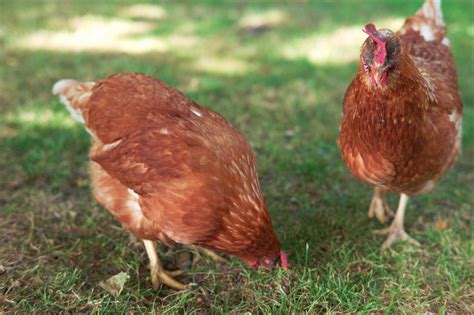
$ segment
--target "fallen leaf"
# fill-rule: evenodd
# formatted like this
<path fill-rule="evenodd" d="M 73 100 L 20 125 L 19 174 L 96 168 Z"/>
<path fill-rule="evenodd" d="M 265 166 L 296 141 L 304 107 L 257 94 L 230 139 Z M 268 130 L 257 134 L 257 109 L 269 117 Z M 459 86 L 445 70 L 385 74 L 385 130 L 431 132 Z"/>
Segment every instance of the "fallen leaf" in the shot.
<path fill-rule="evenodd" d="M 446 220 L 444 220 L 440 219 L 435 222 L 435 226 L 437 230 L 443 230 L 447 228 L 448 226 L 448 224 Z"/>
<path fill-rule="evenodd" d="M 80 178 L 75 181 L 75 182 L 77 186 L 78 187 L 82 187 L 80 188 L 87 187 L 88 187 L 89 183 L 89 180 L 86 178 Z"/>
<path fill-rule="evenodd" d="M 285 136 L 290 138 L 294 136 L 299 132 L 299 128 L 298 127 L 294 127 L 296 128 L 286 130 L 284 134 L 285 134 Z"/>
<path fill-rule="evenodd" d="M 104 282 L 101 281 L 99 284 L 101 287 L 115 297 L 118 297 L 122 291 L 126 282 L 130 278 L 128 274 L 124 272 L 121 272 L 111 277 Z"/>

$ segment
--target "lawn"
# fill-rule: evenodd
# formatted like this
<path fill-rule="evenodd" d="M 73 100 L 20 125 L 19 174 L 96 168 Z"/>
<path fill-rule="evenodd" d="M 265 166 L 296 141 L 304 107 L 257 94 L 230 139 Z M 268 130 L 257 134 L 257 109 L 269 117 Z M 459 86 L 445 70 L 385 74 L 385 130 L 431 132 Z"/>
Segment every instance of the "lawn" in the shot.
<path fill-rule="evenodd" d="M 474 5 L 472 1 L 446 1 L 442 6 L 458 68 L 460 92 L 464 103 L 463 152 L 456 165 L 431 193 L 412 198 L 407 206 L 406 231 L 423 245 L 419 248 L 398 243 L 391 250 L 379 251 L 384 238 L 373 234 L 371 230 L 383 227 L 366 216 L 372 190 L 351 176 L 343 165 L 336 143 L 343 94 L 357 67 L 359 47 L 365 37 L 360 28 L 369 21 L 380 27 L 397 27 L 420 6 L 421 1 L 320 1 L 289 4 L 265 1 L 199 1 L 199 5 L 188 1 L 168 2 L 158 5 L 136 1 L 17 1 L 0 0 L 0 312 L 27 312 L 170 313 L 346 313 L 363 312 L 412 313 L 416 312 L 474 313 L 473 219 L 474 215 L 474 87 Z M 145 252 L 140 242 L 126 231 L 91 196 L 87 169 L 89 138 L 82 126 L 75 123 L 50 90 L 53 83 L 59 79 L 97 80 L 119 71 L 137 71 L 153 75 L 178 88 L 192 99 L 221 113 L 244 133 L 251 142 L 257 155 L 260 179 L 274 225 L 291 262 L 291 270 L 251 270 L 236 259 L 221 267 L 204 258 L 178 279 L 199 284 L 191 290 L 178 292 L 165 287 L 155 290 L 151 287 Z M 118 298 L 111 295 L 98 284 L 119 272 L 126 272 L 130 276 Z M 173 267 L 182 250 L 160 248 L 167 266 Z M 395 208 L 398 196 L 391 196 L 388 201 Z"/>

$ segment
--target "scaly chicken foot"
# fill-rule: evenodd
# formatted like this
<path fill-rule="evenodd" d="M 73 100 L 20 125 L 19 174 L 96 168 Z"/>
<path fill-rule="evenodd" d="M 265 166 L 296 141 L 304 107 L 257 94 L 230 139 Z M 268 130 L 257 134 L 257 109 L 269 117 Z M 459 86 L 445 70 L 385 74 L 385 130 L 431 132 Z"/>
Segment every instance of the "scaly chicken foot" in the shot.
<path fill-rule="evenodd" d="M 393 218 L 394 214 L 393 212 L 386 202 L 384 198 L 384 194 L 381 189 L 376 187 L 374 190 L 374 194 L 368 211 L 368 217 L 373 219 L 374 215 L 380 223 L 385 224 L 388 220 Z"/>
<path fill-rule="evenodd" d="M 399 228 L 393 229 L 391 225 L 389 228 L 382 229 L 373 231 L 375 233 L 373 234 L 382 235 L 388 235 L 386 240 L 383 244 L 381 248 L 383 250 L 387 249 L 387 248 L 391 247 L 392 244 L 398 241 L 405 241 L 412 245 L 416 246 L 420 246 L 420 243 L 407 234 L 405 230 L 403 228 Z"/>
<path fill-rule="evenodd" d="M 228 260 L 220 256 L 213 251 L 210 250 L 205 248 L 193 245 L 188 245 L 190 246 L 186 246 L 192 250 L 202 253 L 206 255 L 217 264 L 227 264 L 228 262 Z M 193 265 L 195 262 L 196 261 L 193 261 Z"/>
<path fill-rule="evenodd" d="M 159 284 L 164 284 L 172 288 L 179 290 L 184 290 L 188 288 L 187 286 L 173 278 L 173 277 L 181 274 L 185 271 L 180 270 L 172 271 L 168 271 L 164 270 L 160 260 L 157 254 L 156 247 L 153 241 L 149 240 L 143 240 L 145 247 L 146 251 L 150 261 L 151 279 L 153 288 L 157 289 L 161 285 Z"/>
<path fill-rule="evenodd" d="M 388 235 L 386 240 L 382 246 L 382 250 L 389 248 L 394 242 L 401 241 L 405 241 L 412 245 L 416 246 L 420 246 L 420 243 L 411 237 L 405 232 L 404 227 L 404 215 L 406 207 L 408 200 L 408 196 L 402 193 L 400 197 L 399 205 L 394 219 L 390 227 L 383 229 L 379 230 L 375 230 L 374 233 L 380 235 Z"/>

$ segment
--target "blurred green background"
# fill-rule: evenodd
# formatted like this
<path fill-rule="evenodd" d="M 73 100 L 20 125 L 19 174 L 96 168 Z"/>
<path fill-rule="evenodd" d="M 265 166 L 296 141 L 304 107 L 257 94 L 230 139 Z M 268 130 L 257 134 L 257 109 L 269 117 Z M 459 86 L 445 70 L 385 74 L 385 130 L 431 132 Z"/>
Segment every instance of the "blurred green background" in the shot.
<path fill-rule="evenodd" d="M 30 311 L 199 313 L 340 312 L 474 312 L 472 227 L 474 196 L 473 72 L 474 6 L 473 1 L 444 1 L 443 11 L 458 68 L 460 92 L 464 103 L 463 153 L 454 168 L 431 193 L 413 198 L 408 205 L 406 223 L 407 232 L 423 244 L 419 249 L 400 243 L 382 253 L 379 248 L 384 238 L 374 236 L 370 230 L 381 226 L 366 217 L 372 191 L 349 175 L 342 162 L 336 144 L 344 92 L 358 66 L 359 48 L 366 35 L 360 30 L 367 22 L 396 31 L 421 5 L 422 1 L 306 1 L 290 3 L 263 1 L 179 1 L 173 2 L 121 1 L 0 1 L 0 311 Z M 50 91 L 54 82 L 60 79 L 97 80 L 119 71 L 137 71 L 153 75 L 178 88 L 192 99 L 221 113 L 244 133 L 256 150 L 262 187 L 278 233 L 293 265 L 290 272 L 250 270 L 234 259 L 229 266 L 218 266 L 204 259 L 179 280 L 199 283 L 195 289 L 184 292 L 151 288 L 146 256 L 138 240 L 130 236 L 91 196 L 87 171 L 89 137 L 81 125 L 75 123 Z M 115 299 L 100 287 L 98 283 L 122 270 L 131 277 L 120 296 Z M 178 250 L 161 249 L 167 266 L 174 267 Z M 388 199 L 395 208 L 397 195 Z"/>

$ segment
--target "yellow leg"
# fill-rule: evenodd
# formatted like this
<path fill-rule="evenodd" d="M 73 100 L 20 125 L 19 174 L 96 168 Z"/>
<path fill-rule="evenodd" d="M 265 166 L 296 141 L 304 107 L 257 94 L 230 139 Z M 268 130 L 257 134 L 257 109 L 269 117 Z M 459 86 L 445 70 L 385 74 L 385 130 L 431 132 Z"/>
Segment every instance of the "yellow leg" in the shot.
<path fill-rule="evenodd" d="M 226 259 L 220 256 L 214 252 L 208 249 L 201 247 L 193 245 L 186 246 L 191 249 L 205 254 L 206 255 L 216 263 L 221 264 L 227 264 L 228 262 Z"/>
<path fill-rule="evenodd" d="M 368 213 L 369 218 L 373 218 L 375 216 L 380 223 L 385 224 L 388 218 L 393 218 L 394 215 L 393 212 L 385 201 L 384 198 L 384 194 L 383 190 L 379 188 L 375 188 L 373 198 L 372 198 Z"/>
<path fill-rule="evenodd" d="M 180 270 L 174 271 L 168 271 L 164 270 L 157 253 L 154 241 L 147 240 L 143 240 L 148 257 L 150 261 L 151 277 L 152 284 L 155 289 L 162 283 L 166 285 L 175 289 L 182 290 L 187 289 L 187 286 L 176 280 L 171 277 L 179 275 L 184 272 Z"/>
<path fill-rule="evenodd" d="M 399 241 L 406 241 L 412 245 L 419 246 L 420 244 L 406 233 L 404 229 L 404 216 L 408 200 L 408 196 L 402 193 L 400 197 L 399 205 L 394 219 L 392 223 L 388 228 L 376 231 L 373 231 L 377 234 L 388 235 L 386 241 L 382 244 L 382 249 L 385 249 L 391 246 L 394 242 Z"/>

